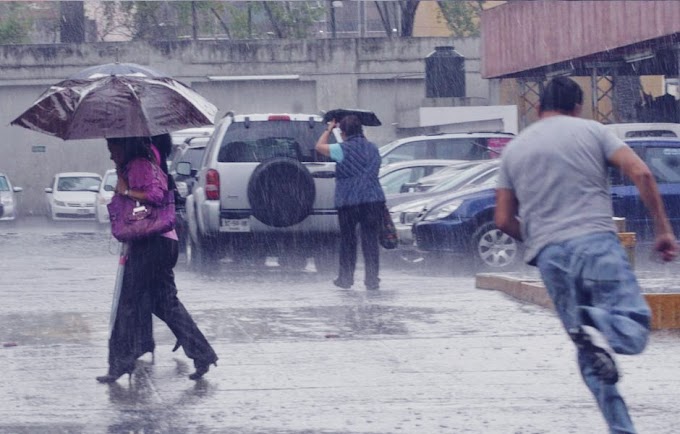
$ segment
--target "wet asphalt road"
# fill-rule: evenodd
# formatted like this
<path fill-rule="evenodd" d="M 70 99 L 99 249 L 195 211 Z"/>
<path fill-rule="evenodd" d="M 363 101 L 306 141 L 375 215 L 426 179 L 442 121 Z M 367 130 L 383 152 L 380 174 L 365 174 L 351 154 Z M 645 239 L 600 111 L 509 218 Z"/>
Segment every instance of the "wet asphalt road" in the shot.
<path fill-rule="evenodd" d="M 154 362 L 148 353 L 140 361 L 130 383 L 125 377 L 112 386 L 98 384 L 93 377 L 106 373 L 108 320 L 116 268 L 117 245 L 105 231 L 88 224 L 48 224 L 39 218 L 25 223 L 0 226 L 0 356 L 3 378 L 0 384 L 0 433 L 286 433 L 598 433 L 607 432 L 587 389 L 581 384 L 572 349 L 551 311 L 517 302 L 497 292 L 474 289 L 474 275 L 457 270 L 405 269 L 401 266 L 383 266 L 381 291 L 340 290 L 330 285 L 330 277 L 316 274 L 312 265 L 300 272 L 284 272 L 270 260 L 265 268 L 238 269 L 226 263 L 210 274 L 197 274 L 177 266 L 176 276 L 180 297 L 217 351 L 221 361 L 198 383 L 187 379 L 193 365 L 183 354 L 170 352 L 175 340 L 162 322 L 154 322 L 157 345 Z M 642 356 L 618 358 L 623 371 L 622 390 L 641 434 L 678 432 L 680 334 L 656 331 L 647 350 Z"/>

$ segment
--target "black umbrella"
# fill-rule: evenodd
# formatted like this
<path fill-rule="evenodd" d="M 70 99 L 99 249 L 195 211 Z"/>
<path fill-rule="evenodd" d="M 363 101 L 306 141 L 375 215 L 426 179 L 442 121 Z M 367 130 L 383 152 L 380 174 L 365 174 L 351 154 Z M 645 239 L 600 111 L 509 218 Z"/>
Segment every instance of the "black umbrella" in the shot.
<path fill-rule="evenodd" d="M 343 118 L 348 115 L 356 115 L 364 126 L 378 126 L 382 125 L 381 121 L 378 118 L 374 112 L 366 110 L 352 109 L 336 109 L 328 111 L 324 114 L 323 119 L 324 122 L 330 122 L 332 119 L 338 122 Z"/>
<path fill-rule="evenodd" d="M 168 77 L 151 77 L 132 75 L 104 75 L 98 78 L 78 79 L 68 79 L 51 86 L 33 105 L 10 123 L 43 133 L 59 137 L 65 140 L 120 137 L 149 137 L 187 128 L 213 124 L 217 109 L 213 104 L 181 82 Z"/>

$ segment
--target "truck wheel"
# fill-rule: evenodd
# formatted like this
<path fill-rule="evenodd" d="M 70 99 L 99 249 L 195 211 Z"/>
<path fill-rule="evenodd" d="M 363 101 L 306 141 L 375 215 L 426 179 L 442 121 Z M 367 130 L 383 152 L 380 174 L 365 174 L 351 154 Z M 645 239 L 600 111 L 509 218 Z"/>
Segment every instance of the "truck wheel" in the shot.
<path fill-rule="evenodd" d="M 506 271 L 515 269 L 521 261 L 521 246 L 519 242 L 497 228 L 493 222 L 488 222 L 481 225 L 472 237 L 472 255 L 476 263 L 476 268 L 487 271 Z"/>
<path fill-rule="evenodd" d="M 301 222 L 312 212 L 316 193 L 315 183 L 310 173 L 304 165 L 295 159 L 284 157 L 276 157 L 264 161 L 254 169 L 248 184 L 248 198 L 254 217 L 267 225 L 277 227 L 287 227 Z"/>

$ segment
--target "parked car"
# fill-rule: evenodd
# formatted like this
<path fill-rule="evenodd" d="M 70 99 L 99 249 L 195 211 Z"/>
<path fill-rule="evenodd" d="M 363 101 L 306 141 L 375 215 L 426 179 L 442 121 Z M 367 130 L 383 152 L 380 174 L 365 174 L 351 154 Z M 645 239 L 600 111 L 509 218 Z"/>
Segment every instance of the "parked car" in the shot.
<path fill-rule="evenodd" d="M 646 163 L 654 175 L 670 222 L 676 234 L 680 233 L 680 138 L 637 138 L 625 140 L 632 148 Z M 619 217 L 625 217 L 626 231 L 635 232 L 639 244 L 645 244 L 652 240 L 653 234 L 653 223 L 647 212 L 633 183 L 616 169 L 610 168 L 610 178 L 612 186 L 612 198 L 614 214 Z"/>
<path fill-rule="evenodd" d="M 470 162 L 470 164 L 451 166 L 456 170 L 444 169 L 440 171 L 446 171 L 448 176 L 440 178 L 438 173 L 422 179 L 416 183 L 413 192 L 386 195 L 386 202 L 389 209 L 397 205 L 418 200 L 428 199 L 451 193 L 467 186 L 472 186 L 479 185 L 495 175 L 499 169 L 500 165 L 500 160 L 494 159 L 495 160 Z M 418 188 L 422 185 L 427 185 L 428 188 L 422 191 Z M 427 181 L 431 177 L 436 177 L 436 181 Z M 428 186 L 434 184 L 431 188 Z"/>
<path fill-rule="evenodd" d="M 189 138 L 175 156 L 172 162 L 172 168 L 168 171 L 175 181 L 180 194 L 184 199 L 191 191 L 194 183 L 204 155 L 209 138 L 202 136 Z M 184 164 L 185 166 L 183 173 L 189 173 L 187 176 L 176 172 L 178 164 Z"/>
<path fill-rule="evenodd" d="M 512 269 L 521 263 L 522 245 L 498 230 L 493 223 L 493 215 L 495 208 L 495 188 L 483 185 L 479 189 L 458 191 L 445 200 L 430 202 L 416 218 L 413 224 L 413 233 L 418 250 L 425 253 L 448 254 L 474 258 L 478 268 L 498 270 Z M 629 145 L 649 166 L 657 181 L 660 194 L 665 206 L 668 217 L 675 233 L 680 233 L 680 139 L 664 138 L 635 138 L 625 140 Z M 614 217 L 625 217 L 626 231 L 635 233 L 637 245 L 646 245 L 654 241 L 653 223 L 633 183 L 612 167 L 609 172 Z"/>
<path fill-rule="evenodd" d="M 102 224 L 106 224 L 110 223 L 109 214 L 107 206 L 111 201 L 114 194 L 118 179 L 117 174 L 115 169 L 110 169 L 105 172 L 95 197 L 95 217 L 98 223 Z"/>
<path fill-rule="evenodd" d="M 184 146 L 175 157 L 172 164 L 173 169 L 169 171 L 174 180 L 180 197 L 176 197 L 175 205 L 176 215 L 176 229 L 180 250 L 186 250 L 186 244 L 188 225 L 186 218 L 186 211 L 185 207 L 186 197 L 192 192 L 198 170 L 201 164 L 209 137 L 200 136 L 187 139 Z M 182 173 L 177 173 L 178 167 Z"/>
<path fill-rule="evenodd" d="M 402 193 L 408 191 L 409 185 L 413 185 L 422 178 L 433 174 L 444 168 L 461 163 L 461 160 L 412 160 L 381 166 L 379 173 L 379 177 L 380 183 L 385 194 Z"/>
<path fill-rule="evenodd" d="M 495 132 L 475 132 L 473 133 L 443 133 L 402 138 L 392 142 L 380 148 L 380 153 L 383 165 L 404 161 L 420 159 L 476 160 L 482 160 L 496 158 L 500 155 L 505 145 L 515 136 L 511 133 Z"/>
<path fill-rule="evenodd" d="M 96 194 L 102 181 L 102 176 L 96 173 L 82 172 L 66 172 L 57 174 L 53 177 L 50 187 L 45 188 L 48 216 L 53 220 L 94 220 L 95 216 L 95 200 Z"/>
<path fill-rule="evenodd" d="M 328 271 L 337 267 L 337 241 L 339 234 L 337 211 L 334 206 L 335 164 L 327 157 L 318 153 L 314 149 L 316 142 L 326 126 L 321 116 L 306 114 L 261 114 L 235 115 L 230 113 L 218 123 L 208 143 L 202 167 L 198 171 L 196 183 L 186 201 L 186 207 L 189 235 L 186 245 L 187 260 L 190 266 L 214 262 L 225 255 L 237 262 L 245 259 L 261 261 L 267 256 L 278 256 L 280 265 L 293 268 L 303 268 L 310 257 L 314 258 L 317 270 Z M 330 141 L 335 142 L 338 137 L 332 136 Z M 185 176 L 191 173 L 178 171 Z"/>
<path fill-rule="evenodd" d="M 187 142 L 194 138 L 199 137 L 209 138 L 214 130 L 214 126 L 207 126 L 205 127 L 199 127 L 180 130 L 170 133 L 172 141 L 172 150 L 167 159 L 168 169 L 172 171 L 172 165 L 175 160 L 178 153 L 186 147 Z"/>
<path fill-rule="evenodd" d="M 618 137 L 623 139 L 634 138 L 674 137 L 680 137 L 680 123 L 618 123 L 614 124 L 609 124 L 605 126 L 614 132 Z"/>
<path fill-rule="evenodd" d="M 0 213 L 0 220 L 15 220 L 17 216 L 18 201 L 16 194 L 22 192 L 24 188 L 13 186 L 8 176 L 0 172 L 0 205 L 2 208 L 2 213 Z"/>

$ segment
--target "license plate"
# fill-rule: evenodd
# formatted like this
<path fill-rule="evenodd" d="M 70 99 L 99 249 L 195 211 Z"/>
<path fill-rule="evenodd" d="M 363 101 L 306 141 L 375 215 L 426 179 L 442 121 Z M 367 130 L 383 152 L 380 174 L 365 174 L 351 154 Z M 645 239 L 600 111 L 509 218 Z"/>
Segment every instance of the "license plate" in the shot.
<path fill-rule="evenodd" d="M 90 213 L 88 209 L 78 209 L 77 212 L 79 214 L 88 214 Z"/>
<path fill-rule="evenodd" d="M 222 219 L 221 224 L 220 231 L 227 232 L 250 232 L 250 228 L 249 219 Z"/>

